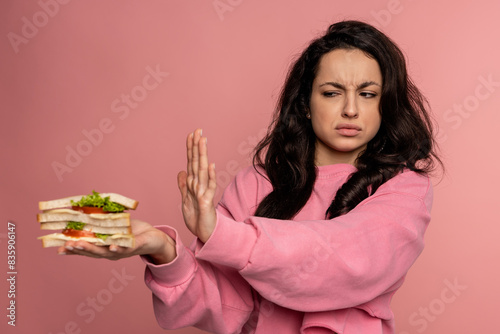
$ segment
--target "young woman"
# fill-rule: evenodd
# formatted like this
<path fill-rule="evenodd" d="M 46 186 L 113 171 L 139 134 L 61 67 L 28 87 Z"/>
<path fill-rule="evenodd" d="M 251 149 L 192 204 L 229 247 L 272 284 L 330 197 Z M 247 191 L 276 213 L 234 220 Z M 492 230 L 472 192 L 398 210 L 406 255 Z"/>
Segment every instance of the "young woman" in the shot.
<path fill-rule="evenodd" d="M 423 249 L 424 232 L 430 220 L 432 189 L 428 174 L 439 159 L 434 155 L 432 130 L 424 99 L 408 77 L 402 53 L 392 41 L 370 25 L 355 20 L 332 24 L 325 34 L 312 42 L 293 65 L 286 80 L 273 121 L 266 136 L 255 149 L 254 166 L 243 170 L 227 188 L 217 208 L 213 203 L 216 186 L 215 167 L 208 163 L 206 140 L 198 129 L 187 137 L 187 171 L 179 173 L 178 180 L 186 226 L 197 238 L 190 248 L 184 247 L 173 228 L 134 221 L 137 248 L 99 247 L 82 242 L 69 242 L 58 252 L 114 259 L 140 254 L 146 264 L 146 283 L 153 293 L 155 314 L 160 325 L 169 329 L 193 325 L 213 333 L 395 333 L 395 325 L 390 303 L 392 296 L 402 284 L 407 272 Z"/>

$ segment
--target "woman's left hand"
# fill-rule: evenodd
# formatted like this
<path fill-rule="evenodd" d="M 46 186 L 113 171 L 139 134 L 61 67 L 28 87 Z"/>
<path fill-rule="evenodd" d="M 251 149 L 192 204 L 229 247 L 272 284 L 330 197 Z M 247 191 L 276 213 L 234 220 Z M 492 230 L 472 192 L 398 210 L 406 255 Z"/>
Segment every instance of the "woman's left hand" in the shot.
<path fill-rule="evenodd" d="M 187 148 L 187 171 L 183 171 L 178 174 L 178 184 L 182 197 L 182 210 L 186 226 L 200 241 L 205 242 L 209 239 L 215 227 L 217 218 L 215 208 L 213 201 L 216 190 L 216 183 L 215 164 L 208 164 L 207 145 L 207 138 L 203 137 L 201 129 L 199 129 L 188 135 L 186 144 Z"/>
<path fill-rule="evenodd" d="M 100 246 L 80 240 L 74 241 L 67 241 L 64 246 L 58 249 L 58 254 L 77 255 L 81 255 L 94 258 L 105 258 L 111 260 L 117 260 L 130 257 L 137 255 L 146 255 L 150 257 L 154 263 L 159 264 L 169 263 L 175 259 L 176 255 L 176 244 L 174 240 L 165 233 L 145 222 L 137 220 L 130 220 L 131 228 L 135 238 L 135 245 L 132 247 L 122 247 L 114 245 L 106 246 Z"/>

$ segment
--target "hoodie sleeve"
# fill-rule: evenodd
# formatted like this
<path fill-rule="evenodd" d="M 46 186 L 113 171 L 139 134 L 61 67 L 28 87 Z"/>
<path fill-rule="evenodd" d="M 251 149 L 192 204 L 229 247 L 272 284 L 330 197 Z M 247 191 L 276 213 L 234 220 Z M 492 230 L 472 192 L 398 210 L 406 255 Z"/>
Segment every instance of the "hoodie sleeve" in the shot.
<path fill-rule="evenodd" d="M 160 326 L 166 329 L 174 329 L 189 326 L 194 326 L 210 332 L 221 333 L 239 333 L 249 317 L 253 309 L 253 298 L 250 286 L 238 273 L 230 268 L 223 268 L 195 258 L 194 253 L 200 245 L 196 240 L 190 249 L 185 247 L 174 229 L 166 226 L 158 226 L 158 228 L 173 238 L 176 242 L 177 257 L 170 264 L 156 265 L 150 262 L 144 255 L 141 259 L 146 263 L 145 282 L 153 294 L 153 305 L 156 318 Z"/>
<path fill-rule="evenodd" d="M 255 208 L 259 190 L 254 177 L 244 176 L 227 189 L 217 210 L 218 220 L 212 236 L 195 254 L 198 259 L 236 269 L 245 280 L 265 298 L 281 306 L 303 312 L 313 312 L 342 309 L 362 305 L 390 291 L 400 284 L 409 269 L 424 248 L 424 233 L 429 222 L 432 199 L 432 188 L 429 178 L 408 171 L 398 175 L 384 184 L 372 195 L 347 214 L 330 220 L 281 220 L 250 216 L 245 208 Z"/>

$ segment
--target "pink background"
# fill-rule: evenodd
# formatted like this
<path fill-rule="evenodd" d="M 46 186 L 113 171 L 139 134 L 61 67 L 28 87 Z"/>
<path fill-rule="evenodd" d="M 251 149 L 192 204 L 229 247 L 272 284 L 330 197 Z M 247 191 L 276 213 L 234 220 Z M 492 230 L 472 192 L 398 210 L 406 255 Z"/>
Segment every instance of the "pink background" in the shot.
<path fill-rule="evenodd" d="M 374 1 L 245 1 L 241 0 L 169 1 L 25 1 L 3 0 L 0 5 L 0 80 L 1 116 L 0 271 L 7 275 L 7 221 L 15 221 L 17 249 L 16 328 L 7 325 L 8 287 L 4 278 L 0 286 L 1 332 L 17 333 L 164 333 L 154 319 L 150 293 L 143 283 L 143 263 L 137 258 L 115 262 L 57 255 L 54 248 L 42 249 L 37 237 L 44 234 L 35 219 L 38 201 L 98 191 L 118 192 L 141 201 L 133 216 L 155 224 L 170 224 L 178 228 L 185 243 L 193 240 L 180 216 L 176 174 L 185 166 L 184 137 L 192 130 L 200 126 L 209 138 L 210 158 L 217 164 L 219 193 L 239 169 L 247 165 L 250 150 L 266 128 L 289 63 L 298 52 L 332 22 L 342 19 L 361 19 L 376 25 L 398 43 L 409 59 L 410 74 L 429 99 L 441 130 L 439 138 L 448 173 L 441 179 L 436 178 L 433 218 L 426 237 L 426 249 L 409 273 L 406 283 L 393 300 L 398 334 L 429 333 L 499 333 L 498 314 L 500 307 L 499 262 L 498 163 L 500 84 L 499 1 L 378 0 Z M 68 149 L 81 151 L 81 158 L 67 161 Z M 66 165 L 67 171 L 57 176 L 54 164 Z M 202 333 L 189 327 L 171 333 Z M 226 4 L 224 12 L 217 12 L 214 5 Z M 98 312 L 87 304 L 96 299 Z M 147 70 L 162 72 L 154 79 Z M 118 272 L 126 275 L 121 281 L 115 279 Z M 94 144 L 84 135 L 91 132 Z M 123 100 L 129 96 L 129 107 Z"/>

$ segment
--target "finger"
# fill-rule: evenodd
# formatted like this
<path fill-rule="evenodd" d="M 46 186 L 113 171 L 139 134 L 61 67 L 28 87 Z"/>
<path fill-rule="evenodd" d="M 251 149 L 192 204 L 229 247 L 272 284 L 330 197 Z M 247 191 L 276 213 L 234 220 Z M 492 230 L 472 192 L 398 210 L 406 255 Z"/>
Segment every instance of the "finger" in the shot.
<path fill-rule="evenodd" d="M 182 196 L 184 196 L 184 194 L 186 191 L 186 187 L 187 173 L 184 171 L 182 171 L 177 174 L 177 186 L 178 186 Z"/>
<path fill-rule="evenodd" d="M 102 258 L 110 260 L 117 260 L 121 258 L 126 257 L 125 255 L 122 255 L 122 251 L 121 247 L 113 246 L 109 246 L 113 248 L 109 248 L 105 246 L 95 246 L 100 248 L 102 249 L 98 252 L 87 250 L 81 250 L 75 249 L 71 251 L 71 255 L 77 255 L 89 257 L 94 258 Z"/>
<path fill-rule="evenodd" d="M 212 198 L 213 199 L 215 195 L 217 186 L 216 179 L 216 177 L 215 164 L 213 163 L 209 165 L 208 170 L 208 175 L 209 179 L 208 182 L 207 195 L 211 196 Z"/>
<path fill-rule="evenodd" d="M 58 254 L 63 255 L 83 255 L 96 258 L 101 257 L 94 254 L 83 254 L 86 253 L 81 251 L 85 249 L 85 247 L 79 244 L 78 244 L 74 241 L 67 241 L 62 247 L 58 248 Z"/>
<path fill-rule="evenodd" d="M 125 249 L 127 248 L 116 245 L 109 245 L 109 246 L 108 250 L 113 253 L 119 255 L 117 254 L 121 254 L 127 250 Z"/>
<path fill-rule="evenodd" d="M 187 178 L 187 173 L 183 171 L 182 171 L 178 173 L 177 178 L 178 186 L 181 193 L 181 195 L 183 199 L 186 197 L 187 193 L 187 184 L 186 186 Z"/>
<path fill-rule="evenodd" d="M 193 175 L 192 163 L 193 149 L 193 141 L 194 133 L 190 133 L 187 137 L 186 141 L 187 157 L 187 175 Z"/>
<path fill-rule="evenodd" d="M 60 255 L 64 255 L 68 254 L 68 250 L 63 246 L 62 246 L 57 249 L 57 253 Z"/>
<path fill-rule="evenodd" d="M 199 195 L 203 195 L 205 191 L 208 186 L 208 165 L 207 142 L 207 138 L 201 138 L 199 142 L 199 186 L 198 191 L 199 189 Z"/>
<path fill-rule="evenodd" d="M 201 137 L 202 131 L 201 129 L 197 129 L 194 133 L 192 145 L 192 166 L 193 174 L 195 182 L 197 182 L 199 170 L 199 142 Z"/>
<path fill-rule="evenodd" d="M 119 258 L 118 254 L 121 247 L 114 245 L 108 246 L 98 246 L 94 244 L 83 241 L 78 241 L 74 242 L 66 242 L 65 246 L 67 254 L 73 255 L 74 254 L 79 255 L 96 258 L 100 258 L 115 259 Z"/>
<path fill-rule="evenodd" d="M 58 248 L 58 254 L 65 255 L 74 255 L 75 253 L 73 252 L 75 248 L 75 241 L 66 241 L 64 245 Z"/>

